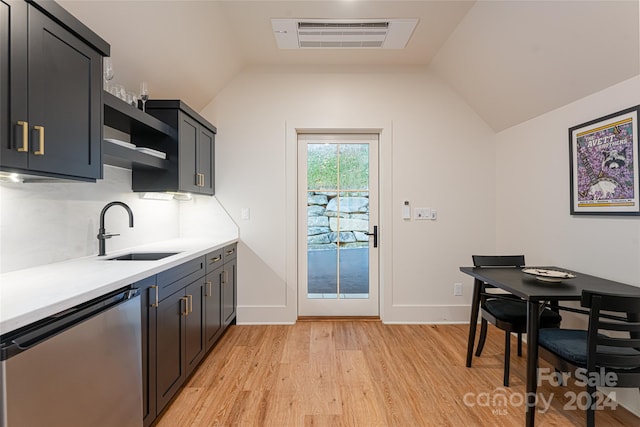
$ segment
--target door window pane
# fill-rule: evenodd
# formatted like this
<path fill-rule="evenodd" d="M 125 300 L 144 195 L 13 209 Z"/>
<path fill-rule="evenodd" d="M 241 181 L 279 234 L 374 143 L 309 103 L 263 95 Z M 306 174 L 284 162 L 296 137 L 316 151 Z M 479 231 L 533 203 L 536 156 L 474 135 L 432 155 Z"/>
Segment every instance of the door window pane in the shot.
<path fill-rule="evenodd" d="M 307 261 L 308 298 L 369 298 L 369 238 L 366 234 L 369 229 L 369 144 L 330 143 L 326 144 L 308 143 L 307 148 Z"/>
<path fill-rule="evenodd" d="M 338 159 L 337 152 L 338 146 L 334 144 L 307 144 L 307 180 L 309 189 L 318 190 L 338 190 Z"/>
<path fill-rule="evenodd" d="M 369 180 L 369 144 L 339 144 L 339 176 L 340 190 L 368 190 Z"/>

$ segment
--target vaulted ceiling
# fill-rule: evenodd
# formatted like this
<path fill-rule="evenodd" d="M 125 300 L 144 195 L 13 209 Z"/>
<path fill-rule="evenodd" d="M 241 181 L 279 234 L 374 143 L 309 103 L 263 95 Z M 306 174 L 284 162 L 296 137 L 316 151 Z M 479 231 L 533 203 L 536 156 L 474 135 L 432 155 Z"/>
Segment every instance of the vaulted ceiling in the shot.
<path fill-rule="evenodd" d="M 515 0 L 441 1 L 325 0 L 273 1 L 269 0 L 173 1 L 141 0 L 137 1 L 59 0 L 60 4 L 111 44 L 116 81 L 136 92 L 141 80 L 149 82 L 151 98 L 180 98 L 197 110 L 206 106 L 227 83 L 247 66 L 291 67 L 339 70 L 416 67 L 433 72 L 449 85 L 497 132 L 640 74 L 640 0 L 575 0 L 537 1 Z M 419 22 L 406 48 L 402 50 L 278 50 L 272 32 L 270 18 L 418 18 Z"/>

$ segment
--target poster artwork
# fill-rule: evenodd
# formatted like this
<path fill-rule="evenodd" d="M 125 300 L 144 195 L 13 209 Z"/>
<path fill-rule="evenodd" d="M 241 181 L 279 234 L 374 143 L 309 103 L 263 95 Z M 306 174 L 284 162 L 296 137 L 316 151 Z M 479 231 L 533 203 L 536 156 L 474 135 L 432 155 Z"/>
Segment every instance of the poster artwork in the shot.
<path fill-rule="evenodd" d="M 620 206 L 626 206 L 630 207 L 635 205 L 636 188 L 634 168 L 637 163 L 634 147 L 634 124 L 631 117 L 581 132 L 576 135 L 577 167 L 577 207 Z"/>

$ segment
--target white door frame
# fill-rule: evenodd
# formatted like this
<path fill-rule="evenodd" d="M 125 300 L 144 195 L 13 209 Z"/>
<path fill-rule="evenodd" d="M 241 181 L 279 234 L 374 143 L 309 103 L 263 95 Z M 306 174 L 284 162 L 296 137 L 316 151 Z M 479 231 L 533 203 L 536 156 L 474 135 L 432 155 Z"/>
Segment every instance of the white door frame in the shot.
<path fill-rule="evenodd" d="M 298 316 L 379 316 L 380 309 L 379 300 L 379 255 L 377 241 L 370 237 L 368 247 L 368 292 L 366 298 L 340 298 L 336 295 L 326 298 L 308 298 L 308 264 L 306 256 L 308 252 L 307 245 L 307 233 L 301 228 L 306 226 L 308 219 L 306 197 L 308 188 L 307 177 L 307 154 L 308 144 L 312 143 L 316 144 L 324 142 L 330 144 L 361 144 L 369 146 L 369 183 L 367 187 L 369 194 L 369 218 L 368 233 L 378 227 L 379 213 L 379 181 L 378 177 L 379 169 L 379 133 L 357 134 L 317 134 L 319 138 L 315 139 L 313 135 L 300 133 L 298 135 L 298 231 Z"/>
<path fill-rule="evenodd" d="M 379 292 L 379 304 L 380 318 L 384 322 L 386 313 L 393 304 L 391 283 L 393 275 L 392 266 L 393 241 L 391 232 L 392 226 L 392 156 L 393 122 L 376 120 L 363 122 L 357 120 L 353 123 L 300 122 L 295 120 L 285 122 L 285 187 L 286 191 L 285 240 L 286 265 L 285 266 L 286 296 L 281 319 L 287 323 L 295 323 L 297 316 L 297 288 L 298 272 L 297 217 L 298 199 L 297 195 L 298 133 L 379 133 Z"/>

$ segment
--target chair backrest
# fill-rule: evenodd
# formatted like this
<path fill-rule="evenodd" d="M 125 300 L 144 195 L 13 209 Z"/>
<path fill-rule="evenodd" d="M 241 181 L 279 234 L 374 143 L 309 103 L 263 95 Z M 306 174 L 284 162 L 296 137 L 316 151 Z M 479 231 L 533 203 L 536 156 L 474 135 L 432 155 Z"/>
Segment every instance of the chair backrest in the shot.
<path fill-rule="evenodd" d="M 496 256 L 478 255 L 472 255 L 474 267 L 523 267 L 525 264 L 525 255 L 500 255 Z"/>
<path fill-rule="evenodd" d="M 582 291 L 581 306 L 590 308 L 588 335 L 587 367 L 589 371 L 594 371 L 596 367 L 607 367 L 628 369 L 640 368 L 640 296 L 620 295 L 588 291 Z"/>

